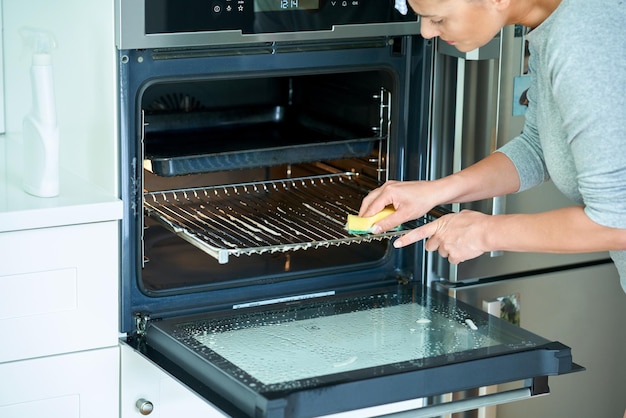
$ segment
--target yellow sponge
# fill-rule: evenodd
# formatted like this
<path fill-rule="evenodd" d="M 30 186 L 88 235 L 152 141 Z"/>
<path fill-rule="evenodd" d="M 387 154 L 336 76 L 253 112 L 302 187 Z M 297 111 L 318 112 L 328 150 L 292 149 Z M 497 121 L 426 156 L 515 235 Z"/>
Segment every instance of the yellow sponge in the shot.
<path fill-rule="evenodd" d="M 370 232 L 373 225 L 377 222 L 385 218 L 395 212 L 394 206 L 387 206 L 380 212 L 372 216 L 368 217 L 361 217 L 354 215 L 349 214 L 347 218 L 346 228 L 350 234 L 365 234 Z"/>

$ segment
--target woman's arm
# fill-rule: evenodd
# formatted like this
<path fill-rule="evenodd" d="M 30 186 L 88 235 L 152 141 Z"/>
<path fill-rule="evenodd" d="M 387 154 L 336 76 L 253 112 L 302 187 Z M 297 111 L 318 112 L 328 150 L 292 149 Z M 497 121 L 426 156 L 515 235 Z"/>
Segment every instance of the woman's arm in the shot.
<path fill-rule="evenodd" d="M 432 181 L 413 181 L 407 182 L 389 181 L 379 188 L 375 189 L 363 200 L 359 215 L 365 217 L 374 215 L 389 205 L 393 205 L 397 212 L 376 223 L 377 232 L 386 231 L 410 220 L 416 219 L 422 216 L 435 206 L 449 203 L 474 201 L 515 192 L 519 189 L 519 178 L 516 168 L 508 157 L 502 153 L 496 152 L 477 163 L 459 172 L 444 178 Z"/>
<path fill-rule="evenodd" d="M 394 247 L 402 247 L 426 238 L 425 249 L 429 251 L 438 251 L 442 257 L 447 257 L 451 263 L 456 264 L 490 251 L 534 252 L 551 253 L 578 253 L 626 249 L 626 229 L 610 228 L 592 221 L 586 214 L 583 207 L 573 206 L 536 214 L 487 215 L 474 211 L 463 211 L 457 214 L 448 215 L 414 230 L 399 238 L 394 243 Z"/>

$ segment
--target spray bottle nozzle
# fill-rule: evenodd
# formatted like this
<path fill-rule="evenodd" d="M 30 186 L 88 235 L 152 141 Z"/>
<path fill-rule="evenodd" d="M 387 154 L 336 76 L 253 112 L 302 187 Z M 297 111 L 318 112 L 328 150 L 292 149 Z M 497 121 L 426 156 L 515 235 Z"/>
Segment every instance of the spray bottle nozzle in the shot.
<path fill-rule="evenodd" d="M 56 41 L 52 33 L 44 30 L 33 28 L 20 28 L 20 34 L 24 42 L 31 50 L 35 54 L 49 54 L 56 46 Z"/>

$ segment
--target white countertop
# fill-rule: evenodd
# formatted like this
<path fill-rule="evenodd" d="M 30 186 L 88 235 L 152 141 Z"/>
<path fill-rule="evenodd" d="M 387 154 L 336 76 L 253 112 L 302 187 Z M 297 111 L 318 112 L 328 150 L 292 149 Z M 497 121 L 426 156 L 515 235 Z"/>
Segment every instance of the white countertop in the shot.
<path fill-rule="evenodd" d="M 0 135 L 0 233 L 4 232 L 28 229 L 72 225 L 86 223 L 107 221 L 121 219 L 123 214 L 122 201 L 99 187 L 61 168 L 60 177 L 60 193 L 57 197 L 49 198 L 41 198 L 30 195 L 24 191 L 21 184 L 22 172 L 21 156 L 19 141 L 9 135 Z"/>

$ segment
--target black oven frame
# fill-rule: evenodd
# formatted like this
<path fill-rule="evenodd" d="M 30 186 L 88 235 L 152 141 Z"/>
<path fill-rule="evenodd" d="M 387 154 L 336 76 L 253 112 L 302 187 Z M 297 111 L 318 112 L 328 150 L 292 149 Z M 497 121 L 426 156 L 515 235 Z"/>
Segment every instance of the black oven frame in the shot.
<path fill-rule="evenodd" d="M 141 285 L 142 245 L 143 187 L 142 140 L 140 97 L 146 88 L 156 82 L 184 80 L 316 74 L 373 70 L 389 72 L 394 80 L 393 109 L 390 137 L 390 155 L 388 179 L 425 179 L 427 174 L 428 132 L 429 107 L 432 43 L 418 37 L 400 36 L 318 42 L 258 44 L 248 46 L 243 55 L 241 45 L 233 48 L 224 47 L 124 50 L 119 51 L 121 153 L 122 163 L 121 186 L 125 215 L 122 225 L 122 300 L 121 331 L 131 333 L 147 318 L 167 317 L 226 308 L 243 301 L 259 300 L 312 293 L 332 289 L 374 286 L 402 279 L 421 280 L 424 275 L 423 249 L 420 244 L 401 250 L 389 251 L 383 261 L 376 264 L 333 271 L 312 271 L 309 275 L 266 285 L 256 284 L 204 291 L 184 290 L 177 294 L 157 295 L 146 292 Z"/>

